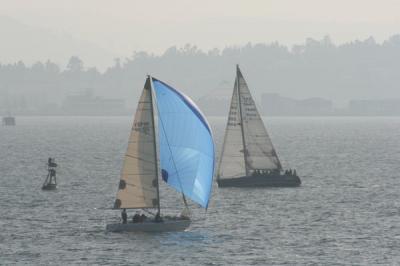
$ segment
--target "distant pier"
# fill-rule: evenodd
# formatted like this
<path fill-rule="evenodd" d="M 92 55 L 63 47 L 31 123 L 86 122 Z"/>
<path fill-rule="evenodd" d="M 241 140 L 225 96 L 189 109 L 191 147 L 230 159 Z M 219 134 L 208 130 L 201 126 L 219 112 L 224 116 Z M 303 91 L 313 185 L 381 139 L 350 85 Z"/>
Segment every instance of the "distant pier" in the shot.
<path fill-rule="evenodd" d="M 16 117 L 8 116 L 7 117 L 3 117 L 2 120 L 2 125 L 5 126 L 14 126 L 16 125 L 15 118 Z"/>

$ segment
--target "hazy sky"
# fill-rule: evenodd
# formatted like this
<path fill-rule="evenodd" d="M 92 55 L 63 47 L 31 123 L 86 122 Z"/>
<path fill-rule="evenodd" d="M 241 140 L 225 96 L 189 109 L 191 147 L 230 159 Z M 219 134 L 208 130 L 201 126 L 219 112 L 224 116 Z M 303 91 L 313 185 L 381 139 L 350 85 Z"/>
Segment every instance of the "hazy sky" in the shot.
<path fill-rule="evenodd" d="M 134 50 L 144 50 L 161 54 L 166 48 L 174 45 L 182 46 L 188 42 L 206 50 L 215 47 L 222 48 L 228 45 L 241 45 L 250 42 L 271 42 L 276 40 L 285 44 L 301 43 L 308 37 L 319 39 L 328 34 L 335 42 L 340 43 L 358 38 L 364 39 L 371 35 L 380 41 L 400 31 L 400 0 L 250 0 L 203 0 L 199 1 L 183 0 L 161 0 L 157 1 L 143 0 L 0 0 L 0 15 L 10 17 L 29 26 L 48 29 L 60 33 L 66 33 L 77 39 L 89 42 L 108 51 L 114 56 L 130 56 Z"/>

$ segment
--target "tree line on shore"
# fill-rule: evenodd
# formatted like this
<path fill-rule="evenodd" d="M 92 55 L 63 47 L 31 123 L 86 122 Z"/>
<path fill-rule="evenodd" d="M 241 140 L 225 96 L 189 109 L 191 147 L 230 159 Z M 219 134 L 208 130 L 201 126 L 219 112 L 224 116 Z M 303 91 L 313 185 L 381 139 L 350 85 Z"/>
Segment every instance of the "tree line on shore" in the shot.
<path fill-rule="evenodd" d="M 376 42 L 372 37 L 339 45 L 335 45 L 328 36 L 321 40 L 307 39 L 304 44 L 287 47 L 276 42 L 268 44 L 248 44 L 244 46 L 227 47 L 221 50 L 215 49 L 204 51 L 190 44 L 180 48 L 172 47 L 159 56 L 146 52 L 135 52 L 131 57 L 115 59 L 115 63 L 102 72 L 93 67 L 85 67 L 84 62 L 77 56 L 72 56 L 64 67 L 50 61 L 38 62 L 30 66 L 25 65 L 22 61 L 10 64 L 0 63 L 0 107 L 16 108 L 14 106 L 38 106 L 49 103 L 60 104 L 67 95 L 78 93 L 89 88 L 95 94 L 103 97 L 124 99 L 127 104 L 134 105 L 142 89 L 146 75 L 150 74 L 175 86 L 196 99 L 210 94 L 221 86 L 233 87 L 236 64 L 240 64 L 244 74 L 255 96 L 259 96 L 263 93 L 277 93 L 294 98 L 311 97 L 322 97 L 335 100 L 341 100 L 357 98 L 365 99 L 391 97 L 400 97 L 398 68 L 400 68 L 400 35 L 395 35 L 380 43 Z"/>

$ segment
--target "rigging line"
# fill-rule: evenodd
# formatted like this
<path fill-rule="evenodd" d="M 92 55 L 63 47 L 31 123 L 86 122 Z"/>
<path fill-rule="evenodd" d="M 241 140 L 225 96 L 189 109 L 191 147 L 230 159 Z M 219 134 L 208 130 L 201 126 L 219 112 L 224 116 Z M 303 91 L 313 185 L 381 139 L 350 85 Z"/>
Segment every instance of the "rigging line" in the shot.
<path fill-rule="evenodd" d="M 188 207 L 188 206 L 184 192 L 179 175 L 179 173 L 176 166 L 175 162 L 174 157 L 172 154 L 172 152 L 168 139 L 164 126 L 164 124 L 162 118 L 160 114 L 159 108 L 157 108 L 157 111 L 159 119 L 161 122 L 162 129 L 165 135 L 168 148 L 171 155 L 172 160 L 177 176 L 179 183 L 179 184 L 181 191 L 184 203 L 186 207 L 187 209 Z"/>
<path fill-rule="evenodd" d="M 146 163 L 152 163 L 150 164 L 154 163 L 152 161 L 141 158 L 139 156 L 135 156 L 127 154 L 124 156 L 139 160 Z"/>
<path fill-rule="evenodd" d="M 241 95 L 240 87 L 239 74 L 242 75 L 237 64 L 236 83 L 235 81 L 236 85 L 237 93 L 240 118 L 241 133 L 242 137 L 243 147 L 243 155 L 244 159 L 246 176 L 249 176 L 248 162 L 247 158 L 248 154 L 247 155 L 247 150 L 244 132 L 244 127 L 243 123 L 244 123 L 242 108 Z"/>
<path fill-rule="evenodd" d="M 153 134 L 152 134 L 154 142 L 153 143 L 153 148 L 155 156 L 155 165 L 156 175 L 157 193 L 157 197 L 158 205 L 157 209 L 158 211 L 158 215 L 160 215 L 161 211 L 160 201 L 159 182 L 159 171 L 158 160 L 157 145 L 157 141 L 155 132 L 156 132 L 155 126 L 154 111 L 154 102 L 152 80 L 151 76 L 148 76 L 148 79 L 146 80 L 146 84 L 149 84 L 149 92 L 151 103 L 151 109 L 150 107 L 151 113 L 151 118 L 152 124 Z"/>
<path fill-rule="evenodd" d="M 159 116 L 160 122 L 161 120 L 162 129 L 166 137 L 165 140 L 166 138 L 167 145 L 171 155 L 172 160 L 179 183 L 179 184 L 181 191 L 184 203 L 187 208 L 188 206 L 185 195 L 184 194 L 183 186 L 182 186 L 178 171 L 176 165 L 174 158 L 173 154 L 172 156 L 172 151 L 169 143 L 167 135 L 165 131 L 163 122 L 158 109 L 157 107 L 157 111 Z"/>
<path fill-rule="evenodd" d="M 154 216 L 157 215 L 155 213 L 150 211 L 146 209 L 142 209 L 142 211 L 143 211 Z"/>

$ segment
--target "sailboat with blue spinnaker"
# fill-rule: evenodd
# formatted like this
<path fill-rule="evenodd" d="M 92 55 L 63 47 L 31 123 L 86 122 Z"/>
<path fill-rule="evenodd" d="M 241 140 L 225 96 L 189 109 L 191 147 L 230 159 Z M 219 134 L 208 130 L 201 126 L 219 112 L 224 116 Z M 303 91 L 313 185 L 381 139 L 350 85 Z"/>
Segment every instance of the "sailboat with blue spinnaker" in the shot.
<path fill-rule="evenodd" d="M 187 229 L 191 223 L 189 212 L 177 217 L 163 216 L 161 212 L 160 186 L 159 182 L 160 178 L 168 185 L 181 194 L 187 211 L 187 197 L 202 207 L 207 208 L 211 192 L 214 167 L 214 144 L 211 130 L 205 117 L 189 97 L 163 82 L 150 76 L 148 76 L 138 104 L 125 156 L 116 199 L 114 205 L 114 209 L 123 209 L 123 223 L 108 224 L 106 229 L 113 232 L 132 231 L 157 232 L 164 231 L 181 231 Z M 127 222 L 125 209 L 153 209 L 157 211 L 153 218 L 132 222 Z"/>

